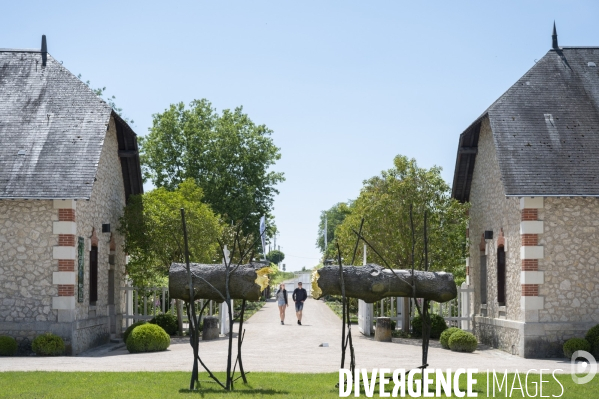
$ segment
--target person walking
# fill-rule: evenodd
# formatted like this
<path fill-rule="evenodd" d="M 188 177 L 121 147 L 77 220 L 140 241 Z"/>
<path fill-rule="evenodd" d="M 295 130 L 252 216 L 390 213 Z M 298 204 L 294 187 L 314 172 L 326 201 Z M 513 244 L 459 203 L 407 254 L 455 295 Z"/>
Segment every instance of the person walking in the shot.
<path fill-rule="evenodd" d="M 307 298 L 307 294 L 306 290 L 302 288 L 302 283 L 298 281 L 298 287 L 294 291 L 292 297 L 295 303 L 296 314 L 298 321 L 297 320 L 298 325 L 302 325 L 301 322 L 304 302 Z"/>
<path fill-rule="evenodd" d="M 281 325 L 284 325 L 285 313 L 286 307 L 288 307 L 288 303 L 287 292 L 284 284 L 280 284 L 278 291 L 276 293 L 276 298 L 280 314 Z"/>

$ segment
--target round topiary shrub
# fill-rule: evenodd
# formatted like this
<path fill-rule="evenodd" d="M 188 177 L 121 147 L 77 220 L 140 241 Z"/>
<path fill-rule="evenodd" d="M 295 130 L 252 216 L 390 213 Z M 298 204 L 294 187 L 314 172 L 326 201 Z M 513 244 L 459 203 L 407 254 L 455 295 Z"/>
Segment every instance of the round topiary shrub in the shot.
<path fill-rule="evenodd" d="M 449 348 L 453 351 L 464 352 L 473 352 L 477 349 L 478 341 L 474 335 L 465 331 L 461 330 L 453 333 L 450 337 L 448 341 Z"/>
<path fill-rule="evenodd" d="M 132 324 L 132 325 L 127 328 L 123 334 L 123 341 L 126 343 L 129 336 L 133 330 L 134 329 L 138 326 L 143 325 L 147 323 L 145 320 L 141 320 Z"/>
<path fill-rule="evenodd" d="M 133 329 L 126 343 L 127 348 L 130 353 L 164 351 L 170 346 L 170 336 L 165 332 L 163 328 L 157 325 L 149 323 L 146 323 Z"/>
<path fill-rule="evenodd" d="M 16 340 L 14 338 L 7 336 L 0 336 L 0 356 L 13 356 L 17 353 L 18 347 Z"/>
<path fill-rule="evenodd" d="M 430 338 L 436 339 L 440 338 L 442 332 L 448 328 L 444 318 L 440 316 L 435 314 L 431 314 L 430 317 L 431 323 L 431 327 Z M 412 321 L 412 337 L 422 337 L 422 320 L 420 316 L 415 316 Z"/>
<path fill-rule="evenodd" d="M 579 350 L 584 350 L 582 351 L 590 352 L 592 347 L 589 341 L 585 339 L 579 338 L 571 338 L 564 343 L 563 348 L 564 356 L 567 358 L 571 358 L 574 353 Z"/>
<path fill-rule="evenodd" d="M 65 347 L 63 339 L 57 335 L 48 332 L 44 334 L 38 336 L 33 340 L 32 345 L 32 349 L 37 355 L 46 356 L 56 356 L 61 355 L 65 352 Z"/>
<path fill-rule="evenodd" d="M 598 357 L 599 355 L 599 324 L 598 324 L 588 330 L 585 336 L 585 339 L 589 342 L 591 346 L 591 350 L 588 352 L 592 352 L 593 356 Z"/>
<path fill-rule="evenodd" d="M 155 324 L 160 326 L 165 330 L 167 334 L 171 335 L 175 335 L 178 331 L 178 321 L 176 316 L 172 314 L 168 313 L 164 313 L 156 316 L 149 321 L 149 323 Z"/>
<path fill-rule="evenodd" d="M 449 349 L 449 339 L 452 334 L 458 331 L 462 330 L 456 327 L 451 327 L 442 332 L 440 336 L 440 342 L 441 346 L 445 349 Z"/>

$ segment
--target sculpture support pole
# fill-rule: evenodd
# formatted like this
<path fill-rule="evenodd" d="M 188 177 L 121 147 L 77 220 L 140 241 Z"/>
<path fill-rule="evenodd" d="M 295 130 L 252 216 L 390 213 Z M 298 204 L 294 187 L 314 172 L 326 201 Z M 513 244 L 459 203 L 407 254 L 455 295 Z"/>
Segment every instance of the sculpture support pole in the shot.
<path fill-rule="evenodd" d="M 194 390 L 196 383 L 199 387 L 198 370 L 198 350 L 199 338 L 197 334 L 199 327 L 193 325 L 197 324 L 197 320 L 195 316 L 195 309 L 193 297 L 194 290 L 193 289 L 193 280 L 191 274 L 188 246 L 188 241 L 184 208 L 180 209 L 182 220 L 184 239 L 185 258 L 188 277 L 189 281 L 190 305 L 188 309 L 191 310 L 191 314 L 188 312 L 190 331 L 190 335 L 193 340 L 194 359 L 191 379 L 190 384 L 190 390 Z"/>
<path fill-rule="evenodd" d="M 344 367 L 345 357 L 345 350 L 346 346 L 345 342 L 345 338 L 346 308 L 345 303 L 346 299 L 345 294 L 345 286 L 343 276 L 343 268 L 342 264 L 340 250 L 338 242 L 337 244 L 338 255 L 339 271 L 339 275 L 341 287 L 342 303 L 342 329 L 341 346 L 342 350 L 341 363 L 341 369 L 345 368 Z"/>
<path fill-rule="evenodd" d="M 244 384 L 247 384 L 247 379 L 244 370 L 242 360 L 241 352 L 243 340 L 244 333 L 243 326 L 244 318 L 244 314 L 246 303 L 245 298 L 242 302 L 242 306 L 240 314 L 239 328 L 238 339 L 238 352 L 237 356 L 239 364 L 241 376 Z"/>

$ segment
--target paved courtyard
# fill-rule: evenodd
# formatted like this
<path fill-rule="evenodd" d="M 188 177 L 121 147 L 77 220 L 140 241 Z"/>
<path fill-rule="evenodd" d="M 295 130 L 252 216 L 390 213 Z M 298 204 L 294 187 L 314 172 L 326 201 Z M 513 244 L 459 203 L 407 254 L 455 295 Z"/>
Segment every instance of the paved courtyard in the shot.
<path fill-rule="evenodd" d="M 319 372 L 337 372 L 340 365 L 341 323 L 338 317 L 321 301 L 309 299 L 305 303 L 303 325 L 297 325 L 292 305 L 287 309 L 285 325 L 280 325 L 276 303 L 271 300 L 244 324 L 246 332 L 243 348 L 243 360 L 246 371 Z M 113 344 L 94 349 L 74 357 L 18 357 L 0 358 L 0 371 L 31 371 L 35 370 L 56 371 L 190 371 L 192 362 L 192 351 L 187 338 L 174 338 L 167 352 L 136 354 L 129 354 L 123 346 Z M 482 347 L 472 354 L 451 352 L 440 348 L 437 341 L 433 341 L 429 350 L 429 368 L 477 368 L 480 372 L 490 369 L 522 372 L 531 369 L 560 369 L 569 373 L 570 363 L 564 359 L 523 359 L 498 350 Z M 361 335 L 355 326 L 353 333 L 357 367 L 369 369 L 376 368 L 413 368 L 420 365 L 421 348 L 414 340 L 397 340 L 392 343 L 381 343 Z M 212 371 L 224 371 L 226 367 L 227 340 L 222 338 L 217 340 L 200 342 L 200 355 Z M 329 347 L 319 347 L 323 343 L 328 343 Z"/>

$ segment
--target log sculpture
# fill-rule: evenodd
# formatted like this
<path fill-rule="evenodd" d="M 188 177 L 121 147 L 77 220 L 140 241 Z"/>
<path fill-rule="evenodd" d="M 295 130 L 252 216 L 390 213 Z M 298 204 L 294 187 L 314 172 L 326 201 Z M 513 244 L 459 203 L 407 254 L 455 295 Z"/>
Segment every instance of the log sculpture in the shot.
<path fill-rule="evenodd" d="M 268 275 L 271 271 L 268 263 L 241 264 L 230 276 L 230 299 L 243 299 L 251 301 L 256 301 L 260 299 L 261 293 L 268 285 L 269 281 Z M 222 302 L 225 295 L 226 268 L 221 264 L 201 264 L 193 263 L 190 265 L 193 280 L 194 292 L 194 299 L 206 299 Z M 169 294 L 171 298 L 189 301 L 189 280 L 186 265 L 179 263 L 172 263 L 169 272 Z M 231 270 L 237 266 L 231 265 Z"/>
<path fill-rule="evenodd" d="M 362 266 L 343 266 L 343 275 L 345 286 L 345 296 L 361 299 L 368 303 L 372 303 L 387 297 L 414 297 L 412 283 L 414 279 L 416 297 L 441 302 L 446 302 L 457 297 L 457 289 L 452 273 L 415 271 L 413 278 L 410 270 L 396 270 L 392 271 L 376 264 L 369 264 Z M 312 274 L 312 296 L 317 299 L 325 295 L 341 295 L 341 290 L 339 266 L 325 266 Z"/>

